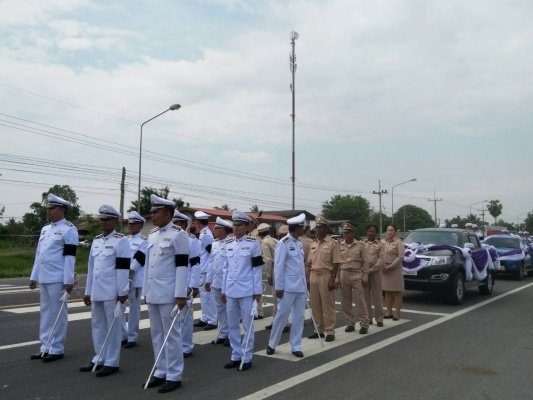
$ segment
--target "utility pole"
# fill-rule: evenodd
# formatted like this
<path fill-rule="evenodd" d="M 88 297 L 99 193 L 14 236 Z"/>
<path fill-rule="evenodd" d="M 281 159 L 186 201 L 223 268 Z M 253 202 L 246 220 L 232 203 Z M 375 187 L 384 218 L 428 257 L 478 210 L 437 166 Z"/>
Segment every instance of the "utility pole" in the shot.
<path fill-rule="evenodd" d="M 442 198 L 436 198 L 435 192 L 434 190 L 434 195 L 433 199 L 428 199 L 426 200 L 434 202 L 434 211 L 435 227 L 438 227 L 437 216 L 437 203 L 438 201 L 442 201 Z"/>
<path fill-rule="evenodd" d="M 478 210 L 481 214 L 480 214 L 482 217 L 482 222 L 486 222 L 484 220 L 485 212 L 488 211 L 488 210 L 483 207 L 485 206 L 482 206 L 482 209 Z"/>
<path fill-rule="evenodd" d="M 126 170 L 124 166 L 122 169 L 122 175 L 120 189 L 121 193 L 120 200 L 120 211 L 122 218 L 123 221 L 124 219 L 124 204 L 125 186 L 125 182 Z M 124 232 L 124 227 L 122 222 L 121 220 L 121 224 L 122 232 Z"/>
<path fill-rule="evenodd" d="M 292 83 L 290 87 L 292 95 L 292 111 L 291 115 L 292 121 L 292 178 L 291 176 L 292 184 L 292 210 L 295 210 L 295 74 L 297 66 L 296 62 L 295 47 L 295 41 L 299 38 L 298 32 L 292 31 L 290 36 L 291 40 L 290 66 L 290 70 L 292 74 Z"/>
<path fill-rule="evenodd" d="M 382 230 L 382 195 L 387 194 L 387 190 L 382 190 L 380 180 L 378 180 L 378 191 L 373 191 L 373 194 L 377 194 L 379 197 L 379 232 L 380 238 L 381 240 Z"/>

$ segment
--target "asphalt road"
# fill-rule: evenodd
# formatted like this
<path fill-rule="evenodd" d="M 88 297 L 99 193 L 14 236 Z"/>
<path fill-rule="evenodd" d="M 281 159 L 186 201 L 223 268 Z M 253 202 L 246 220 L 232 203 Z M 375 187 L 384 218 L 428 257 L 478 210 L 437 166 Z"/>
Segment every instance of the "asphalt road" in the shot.
<path fill-rule="evenodd" d="M 476 290 L 468 291 L 464 304 L 460 306 L 447 305 L 438 295 L 406 291 L 402 321 L 386 320 L 383 330 L 372 325 L 368 335 L 344 334 L 344 319 L 340 311 L 337 318 L 337 340 L 321 349 L 318 342 L 304 339 L 304 358 L 299 360 L 292 357 L 286 345 L 277 347 L 276 358 L 265 355 L 269 331 L 262 329 L 270 320 L 256 321 L 256 342 L 253 368 L 244 372 L 222 369 L 230 354 L 229 348 L 211 345 L 209 341 L 216 336 L 216 331 L 195 333 L 196 346 L 192 358 L 186 359 L 182 388 L 169 394 L 159 394 L 153 389 L 145 391 L 141 388 L 152 366 L 153 360 L 148 327 L 141 330 L 139 346 L 121 351 L 120 373 L 104 378 L 96 378 L 93 374 L 77 372 L 79 367 L 93 356 L 89 309 L 79 303 L 83 288 L 77 289 L 69 310 L 70 323 L 64 359 L 49 364 L 29 360 L 29 355 L 38 351 L 38 292 L 25 289 L 26 279 L 0 279 L 0 399 L 144 399 L 156 397 L 191 399 L 259 399 L 263 398 L 288 399 L 475 399 L 533 399 L 533 315 L 532 311 L 533 277 L 520 282 L 498 278 L 492 297 L 479 295 Z M 312 333 L 312 326 L 307 322 L 304 335 Z M 288 335 L 283 335 L 282 344 L 288 342 Z M 266 306 L 266 314 L 270 315 L 271 306 Z M 148 319 L 145 310 L 141 319 Z"/>

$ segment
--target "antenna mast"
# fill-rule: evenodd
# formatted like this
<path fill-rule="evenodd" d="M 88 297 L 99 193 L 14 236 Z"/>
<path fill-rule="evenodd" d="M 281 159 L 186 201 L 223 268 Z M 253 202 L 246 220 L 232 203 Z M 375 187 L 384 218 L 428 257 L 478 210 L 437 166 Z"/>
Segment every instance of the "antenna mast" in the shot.
<path fill-rule="evenodd" d="M 290 87 L 292 95 L 292 111 L 291 115 L 292 121 L 292 174 L 291 178 L 292 182 L 292 209 L 295 210 L 295 74 L 297 66 L 296 62 L 295 47 L 295 41 L 299 38 L 298 32 L 292 31 L 290 37 L 291 39 L 290 68 L 292 75 L 292 83 Z"/>

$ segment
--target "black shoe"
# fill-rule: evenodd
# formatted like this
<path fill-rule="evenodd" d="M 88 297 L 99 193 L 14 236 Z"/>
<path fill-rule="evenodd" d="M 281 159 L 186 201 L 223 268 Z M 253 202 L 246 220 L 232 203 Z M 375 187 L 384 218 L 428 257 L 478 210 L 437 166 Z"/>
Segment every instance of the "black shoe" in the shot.
<path fill-rule="evenodd" d="M 347 327 L 346 325 L 345 332 L 351 332 L 355 331 L 355 327 L 352 325 L 348 325 Z"/>
<path fill-rule="evenodd" d="M 237 370 L 241 371 L 244 371 L 250 369 L 252 366 L 252 362 L 245 362 L 240 369 Z"/>
<path fill-rule="evenodd" d="M 166 380 L 163 378 L 152 376 L 146 386 L 146 388 L 151 388 L 163 385 L 164 384 Z M 145 383 L 144 382 L 142 385 L 143 389 L 145 385 Z"/>
<path fill-rule="evenodd" d="M 391 315 L 386 315 L 382 318 L 387 319 L 393 319 L 393 316 Z"/>
<path fill-rule="evenodd" d="M 192 356 L 192 351 L 190 352 L 183 352 L 183 356 L 184 358 L 188 358 Z"/>
<path fill-rule="evenodd" d="M 361 327 L 359 331 L 359 334 L 367 334 L 368 332 L 368 327 Z"/>
<path fill-rule="evenodd" d="M 282 333 L 286 333 L 290 331 L 290 327 L 289 326 L 285 326 L 283 329 Z"/>
<path fill-rule="evenodd" d="M 201 320 L 197 321 L 199 322 L 194 323 L 194 327 L 204 327 L 208 325 L 207 322 L 205 322 Z"/>
<path fill-rule="evenodd" d="M 304 356 L 303 352 L 301 351 L 293 351 L 292 354 L 297 357 L 299 358 L 303 358 Z"/>
<path fill-rule="evenodd" d="M 240 360 L 236 361 L 237 360 L 231 360 L 230 362 L 224 365 L 225 370 L 226 369 L 230 369 L 239 367 L 239 366 L 241 362 Z"/>
<path fill-rule="evenodd" d="M 260 315 L 259 316 L 255 316 L 254 319 L 255 320 L 265 319 L 264 318 L 264 316 Z"/>
<path fill-rule="evenodd" d="M 89 363 L 82 366 L 79 369 L 80 372 L 91 372 L 95 364 L 93 362 L 89 362 Z M 98 365 L 95 370 L 96 371 L 97 371 L 101 370 L 104 366 L 102 365 Z"/>
<path fill-rule="evenodd" d="M 224 339 L 224 347 L 230 347 L 230 340 L 228 339 Z"/>
<path fill-rule="evenodd" d="M 104 377 L 115 373 L 119 371 L 119 367 L 103 366 L 100 370 L 95 373 L 96 377 Z"/>
<path fill-rule="evenodd" d="M 395 317 L 391 318 L 394 320 L 392 321 L 399 321 L 399 318 Z"/>
<path fill-rule="evenodd" d="M 268 324 L 270 325 L 266 325 L 265 328 L 267 330 L 271 330 L 273 325 L 274 324 Z"/>
<path fill-rule="evenodd" d="M 226 340 L 229 340 L 226 338 L 220 338 L 213 340 L 211 343 L 216 345 L 221 344 L 225 344 Z"/>
<path fill-rule="evenodd" d="M 212 330 L 217 329 L 218 326 L 214 324 L 206 324 L 206 325 L 203 329 L 204 331 L 208 331 Z"/>
<path fill-rule="evenodd" d="M 315 332 L 314 333 L 308 336 L 307 338 L 310 339 L 317 339 L 319 338 L 319 334 Z M 324 334 L 322 333 L 321 332 L 320 337 L 324 337 Z"/>
<path fill-rule="evenodd" d="M 32 354 L 30 357 L 31 360 L 35 360 L 42 359 L 42 358 L 47 356 L 49 354 L 45 352 L 43 356 L 42 353 L 35 353 L 37 354 Z"/>
<path fill-rule="evenodd" d="M 377 324 L 377 327 L 383 327 L 384 326 L 383 322 L 377 322 L 376 326 Z"/>
<path fill-rule="evenodd" d="M 370 319 L 369 322 L 370 325 L 373 325 L 373 319 Z"/>
<path fill-rule="evenodd" d="M 128 342 L 128 341 L 129 340 L 125 339 L 121 341 L 121 346 L 125 346 Z"/>
<path fill-rule="evenodd" d="M 172 381 L 166 380 L 163 384 L 158 390 L 159 393 L 164 393 L 172 391 L 180 387 L 181 385 L 181 381 Z"/>
<path fill-rule="evenodd" d="M 52 362 L 63 358 L 63 354 L 46 354 L 42 359 L 43 362 Z"/>
<path fill-rule="evenodd" d="M 266 354 L 269 355 L 273 355 L 275 353 L 275 349 L 270 347 L 269 345 L 266 350 Z"/>
<path fill-rule="evenodd" d="M 124 348 L 132 348 L 136 346 L 136 342 L 130 342 L 128 341 L 126 345 L 125 344 Z"/>
<path fill-rule="evenodd" d="M 335 335 L 328 334 L 327 336 L 326 334 L 325 341 L 327 342 L 331 342 L 335 340 Z"/>

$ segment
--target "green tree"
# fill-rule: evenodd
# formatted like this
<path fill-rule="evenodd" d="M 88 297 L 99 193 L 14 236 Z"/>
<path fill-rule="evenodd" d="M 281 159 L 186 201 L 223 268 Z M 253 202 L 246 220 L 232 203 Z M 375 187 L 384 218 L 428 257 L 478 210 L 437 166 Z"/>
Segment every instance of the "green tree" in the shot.
<path fill-rule="evenodd" d="M 489 212 L 494 219 L 496 225 L 496 220 L 499 215 L 501 215 L 503 207 L 499 200 L 492 200 L 488 202 L 487 208 Z"/>
<path fill-rule="evenodd" d="M 231 210 L 229 205 L 228 204 L 224 204 L 220 206 L 221 207 L 215 206 L 214 209 L 221 210 L 229 211 Z"/>
<path fill-rule="evenodd" d="M 252 212 L 258 213 L 260 210 L 258 205 L 253 205 L 250 209 L 251 213 Z"/>
<path fill-rule="evenodd" d="M 526 219 L 524 220 L 522 230 L 528 231 L 531 234 L 529 235 L 533 235 L 533 212 L 529 212 L 531 213 L 528 213 Z"/>
<path fill-rule="evenodd" d="M 399 208 L 394 215 L 395 225 L 400 229 L 404 230 L 404 231 L 416 229 L 434 227 L 435 223 L 431 216 L 427 211 L 422 208 L 412 205 L 407 204 Z M 405 228 L 404 225 L 404 220 L 405 222 Z"/>
<path fill-rule="evenodd" d="M 170 190 L 168 186 L 162 187 L 164 188 L 159 189 L 151 187 L 145 187 L 141 189 L 140 204 L 141 204 L 140 211 L 140 215 L 145 215 L 149 214 L 151 208 L 150 195 L 154 194 L 167 200 Z M 172 198 L 178 209 L 185 207 L 189 207 L 189 203 L 184 202 L 181 198 Z M 137 200 L 133 200 L 129 208 L 127 212 L 137 210 Z"/>
<path fill-rule="evenodd" d="M 371 216 L 371 208 L 367 199 L 361 196 L 349 195 L 335 195 L 330 200 L 323 203 L 322 208 L 322 212 L 325 218 L 331 220 L 348 220 L 356 226 L 356 235 L 359 236 L 363 235 L 366 225 L 370 222 Z"/>
<path fill-rule="evenodd" d="M 42 227 L 47 223 L 47 200 L 48 194 L 53 194 L 62 198 L 70 202 L 71 206 L 67 208 L 65 218 L 70 221 L 77 221 L 79 217 L 81 210 L 78 202 L 78 198 L 74 190 L 68 185 L 54 185 L 46 192 L 42 193 L 40 202 L 35 202 L 30 205 L 31 213 L 25 213 L 22 219 L 22 223 L 27 233 L 32 233 L 39 232 Z"/>

